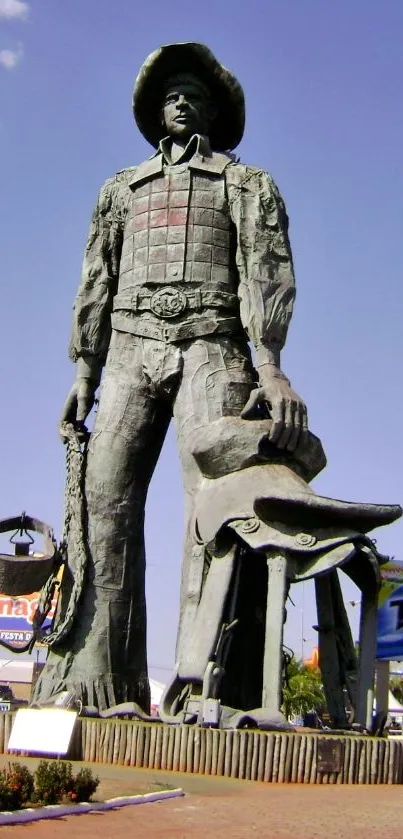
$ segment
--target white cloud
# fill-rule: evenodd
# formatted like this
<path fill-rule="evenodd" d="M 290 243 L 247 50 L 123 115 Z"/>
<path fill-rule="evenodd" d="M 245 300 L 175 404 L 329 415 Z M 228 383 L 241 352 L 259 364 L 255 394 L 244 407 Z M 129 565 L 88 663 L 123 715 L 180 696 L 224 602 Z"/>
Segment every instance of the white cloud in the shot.
<path fill-rule="evenodd" d="M 0 50 L 0 66 L 7 70 L 13 70 L 21 60 L 23 56 L 23 51 L 20 45 L 17 50 L 4 49 Z"/>
<path fill-rule="evenodd" d="M 11 19 L 15 18 L 20 19 L 24 19 L 27 17 L 29 9 L 28 3 L 23 0 L 0 0 L 0 19 Z"/>

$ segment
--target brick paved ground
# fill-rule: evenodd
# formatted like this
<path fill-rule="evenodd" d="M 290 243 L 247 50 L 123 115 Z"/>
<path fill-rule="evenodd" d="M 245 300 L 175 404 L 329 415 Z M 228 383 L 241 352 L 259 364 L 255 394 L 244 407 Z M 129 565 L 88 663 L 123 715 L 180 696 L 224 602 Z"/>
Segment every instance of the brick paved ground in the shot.
<path fill-rule="evenodd" d="M 93 765 L 93 770 L 101 776 L 100 794 L 103 798 L 145 791 L 152 785 L 182 787 L 186 793 L 185 797 L 127 808 L 118 811 L 69 817 L 25 826 L 1 827 L 0 838 L 27 839 L 114 839 L 120 837 L 139 839 L 250 839 L 256 836 L 260 839 L 382 839 L 403 839 L 403 788 L 396 786 L 327 786 L 271 785 L 227 779 L 185 775 L 120 767 Z M 29 766 L 35 763 L 28 759 L 20 759 Z M 0 766 L 6 761 L 1 757 Z"/>

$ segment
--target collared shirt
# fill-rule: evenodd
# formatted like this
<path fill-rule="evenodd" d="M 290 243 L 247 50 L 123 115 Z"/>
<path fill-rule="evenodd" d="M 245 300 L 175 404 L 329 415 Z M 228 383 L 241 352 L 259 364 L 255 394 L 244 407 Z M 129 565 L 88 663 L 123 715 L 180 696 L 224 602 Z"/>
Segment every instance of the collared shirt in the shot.
<path fill-rule="evenodd" d="M 273 180 L 266 171 L 235 162 L 231 155 L 224 171 L 230 216 L 236 230 L 236 244 L 235 261 L 239 279 L 238 290 L 241 323 L 249 340 L 257 347 L 265 348 L 276 357 L 284 344 L 291 315 L 295 293 L 295 284 L 292 257 L 288 235 L 288 220 L 283 201 Z M 132 192 L 129 185 L 135 176 L 136 167 L 123 170 L 107 181 L 101 189 L 93 215 L 84 261 L 81 282 L 74 306 L 73 327 L 69 353 L 72 360 L 80 362 L 84 375 L 101 368 L 105 361 L 111 334 L 110 314 L 118 287 L 121 251 L 126 213 Z M 177 164 L 189 159 L 190 154 L 208 162 L 214 160 L 207 138 L 196 134 L 189 142 Z M 161 159 L 161 168 L 170 161 L 169 138 L 164 138 L 153 158 Z"/>
<path fill-rule="evenodd" d="M 179 165 L 184 162 L 189 161 L 196 153 L 202 157 L 211 155 L 211 148 L 207 137 L 199 134 L 194 134 L 188 142 L 179 158 L 174 163 L 171 158 L 171 151 L 173 142 L 171 137 L 165 137 L 160 141 L 158 149 L 153 157 L 162 154 L 165 163 L 169 165 Z"/>

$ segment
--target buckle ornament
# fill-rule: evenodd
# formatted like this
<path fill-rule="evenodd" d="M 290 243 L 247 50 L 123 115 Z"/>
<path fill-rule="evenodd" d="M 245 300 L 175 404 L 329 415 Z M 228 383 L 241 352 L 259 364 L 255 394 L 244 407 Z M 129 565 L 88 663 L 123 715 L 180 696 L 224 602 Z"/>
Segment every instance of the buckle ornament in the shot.
<path fill-rule="evenodd" d="M 187 299 L 185 294 L 179 289 L 171 287 L 166 287 L 153 293 L 150 300 L 150 309 L 157 317 L 166 319 L 173 318 L 181 314 L 185 309 L 187 305 Z"/>

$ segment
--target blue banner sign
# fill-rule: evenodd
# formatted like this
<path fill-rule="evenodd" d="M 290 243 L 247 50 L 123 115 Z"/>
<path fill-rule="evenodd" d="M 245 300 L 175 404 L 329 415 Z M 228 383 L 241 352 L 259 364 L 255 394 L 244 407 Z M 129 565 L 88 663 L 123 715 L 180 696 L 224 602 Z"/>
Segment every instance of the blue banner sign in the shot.
<path fill-rule="evenodd" d="M 398 660 L 403 659 L 403 563 L 389 562 L 381 567 L 382 585 L 379 595 L 378 604 L 377 649 L 377 658 L 385 660 Z"/>
<path fill-rule="evenodd" d="M 5 641 L 17 649 L 24 646 L 32 638 L 32 620 L 38 605 L 39 594 L 37 593 L 18 597 L 11 597 L 0 593 L 0 639 Z M 43 627 L 48 626 L 53 615 L 56 604 L 56 600 L 54 600 L 46 621 L 44 622 Z"/>

